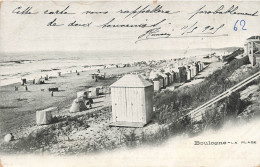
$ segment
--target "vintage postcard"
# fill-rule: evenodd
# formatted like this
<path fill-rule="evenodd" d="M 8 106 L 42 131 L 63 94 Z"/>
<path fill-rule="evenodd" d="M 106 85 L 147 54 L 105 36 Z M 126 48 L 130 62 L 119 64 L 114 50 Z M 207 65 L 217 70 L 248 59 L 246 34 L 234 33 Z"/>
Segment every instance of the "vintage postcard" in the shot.
<path fill-rule="evenodd" d="M 0 1 L 0 167 L 81 167 L 85 166 L 134 167 L 163 167 L 167 166 L 176 167 L 217 167 L 221 166 L 232 167 L 255 167 L 260 165 L 260 14 L 260 1 L 97 1 L 9 1 Z"/>

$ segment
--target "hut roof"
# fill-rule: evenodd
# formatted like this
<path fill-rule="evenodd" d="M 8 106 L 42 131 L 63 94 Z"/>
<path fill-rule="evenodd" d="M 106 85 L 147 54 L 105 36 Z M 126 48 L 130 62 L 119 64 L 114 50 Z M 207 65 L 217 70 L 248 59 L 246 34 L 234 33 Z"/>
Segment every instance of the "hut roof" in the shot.
<path fill-rule="evenodd" d="M 111 87 L 146 87 L 154 85 L 150 82 L 146 80 L 140 75 L 136 75 L 130 74 L 131 75 L 126 75 L 111 85 Z"/>
<path fill-rule="evenodd" d="M 246 40 L 253 39 L 260 39 L 260 36 L 251 36 L 251 37 Z"/>

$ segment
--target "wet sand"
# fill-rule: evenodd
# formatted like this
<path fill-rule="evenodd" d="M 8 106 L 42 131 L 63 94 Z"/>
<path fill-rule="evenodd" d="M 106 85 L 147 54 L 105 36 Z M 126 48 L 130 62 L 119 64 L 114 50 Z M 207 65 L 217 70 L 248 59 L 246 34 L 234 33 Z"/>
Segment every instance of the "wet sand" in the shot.
<path fill-rule="evenodd" d="M 90 74 L 96 72 L 96 70 L 81 72 L 79 76 L 75 72 L 73 73 L 65 74 L 60 77 L 50 79 L 44 84 L 37 85 L 33 85 L 31 81 L 27 83 L 28 87 L 28 91 L 25 90 L 25 86 L 23 86 L 19 83 L 4 86 L 0 87 L 0 135 L 1 139 L 6 133 L 11 133 L 16 131 L 22 127 L 27 127 L 35 125 L 35 115 L 36 111 L 50 107 L 56 106 L 61 110 L 70 106 L 72 102 L 76 97 L 76 93 L 79 91 L 85 90 L 90 87 L 95 86 L 108 86 L 115 82 L 117 78 L 108 78 L 109 74 L 114 74 L 114 75 L 127 73 L 142 70 L 146 68 L 134 67 L 128 67 L 124 68 L 116 68 L 102 69 L 101 73 L 105 72 L 107 77 L 105 80 L 100 80 L 96 83 Z M 48 90 L 49 87 L 58 87 L 60 92 L 54 92 L 53 98 Z M 15 86 L 18 86 L 18 91 L 15 91 Z"/>

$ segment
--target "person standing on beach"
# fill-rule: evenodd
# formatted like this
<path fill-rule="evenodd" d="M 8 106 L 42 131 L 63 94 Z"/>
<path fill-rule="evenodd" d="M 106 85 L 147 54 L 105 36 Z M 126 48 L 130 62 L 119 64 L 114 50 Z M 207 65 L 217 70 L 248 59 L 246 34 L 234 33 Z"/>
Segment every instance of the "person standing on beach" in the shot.
<path fill-rule="evenodd" d="M 25 89 L 27 92 L 28 90 L 28 88 L 26 84 Z"/>
<path fill-rule="evenodd" d="M 52 90 L 51 96 L 53 96 L 53 92 Z"/>

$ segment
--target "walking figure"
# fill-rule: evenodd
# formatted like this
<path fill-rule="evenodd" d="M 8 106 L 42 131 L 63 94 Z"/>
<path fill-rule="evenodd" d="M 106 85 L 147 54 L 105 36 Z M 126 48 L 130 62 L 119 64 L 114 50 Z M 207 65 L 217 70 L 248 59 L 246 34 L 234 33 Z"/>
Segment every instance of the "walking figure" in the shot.
<path fill-rule="evenodd" d="M 25 89 L 27 92 L 28 90 L 28 88 L 26 84 Z"/>

